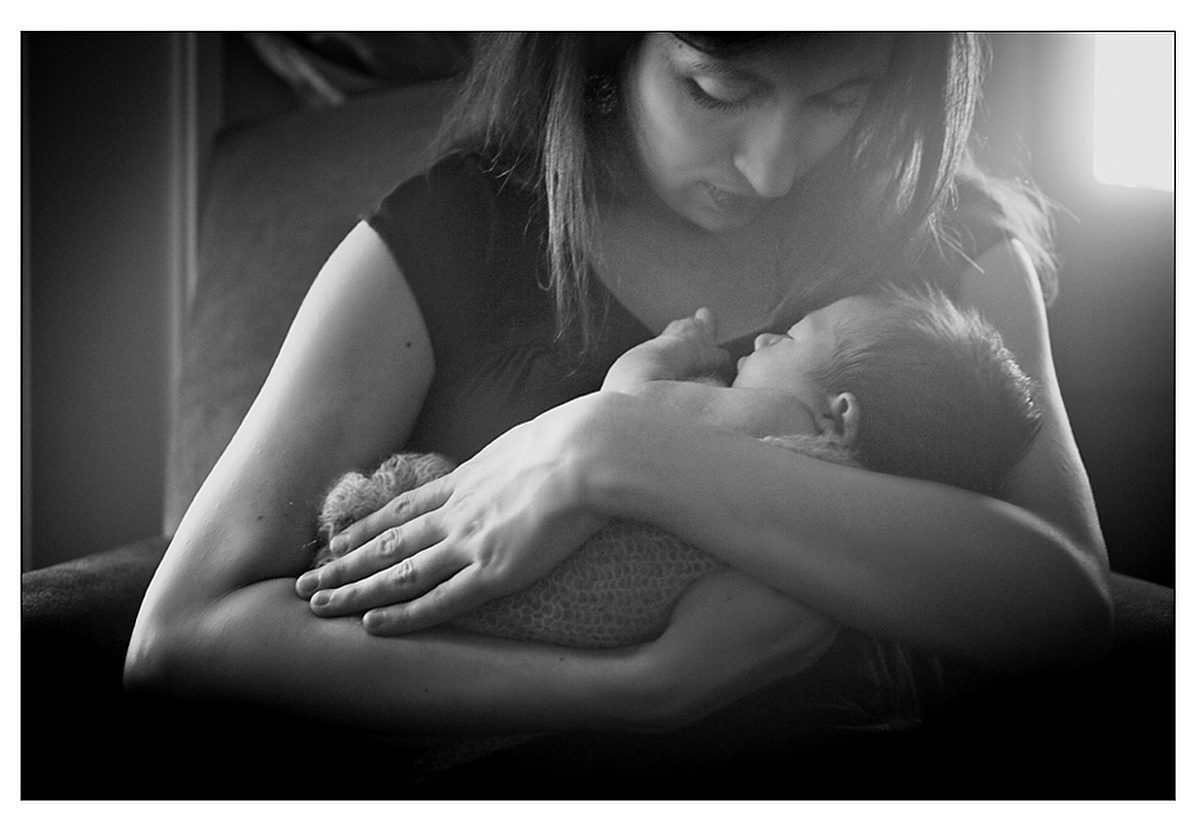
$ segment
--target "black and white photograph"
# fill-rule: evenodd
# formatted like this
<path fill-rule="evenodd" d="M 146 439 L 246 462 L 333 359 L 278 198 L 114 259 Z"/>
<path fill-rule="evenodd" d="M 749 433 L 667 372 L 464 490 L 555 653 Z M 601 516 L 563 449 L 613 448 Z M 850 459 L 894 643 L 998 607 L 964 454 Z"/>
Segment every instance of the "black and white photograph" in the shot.
<path fill-rule="evenodd" d="M 20 470 L 19 801 L 26 802 L 329 801 L 472 802 L 1177 802 L 1176 535 L 1176 56 L 1187 40 L 1172 30 L 1080 28 L 802 30 L 100 30 L 27 28 L 20 32 Z"/>

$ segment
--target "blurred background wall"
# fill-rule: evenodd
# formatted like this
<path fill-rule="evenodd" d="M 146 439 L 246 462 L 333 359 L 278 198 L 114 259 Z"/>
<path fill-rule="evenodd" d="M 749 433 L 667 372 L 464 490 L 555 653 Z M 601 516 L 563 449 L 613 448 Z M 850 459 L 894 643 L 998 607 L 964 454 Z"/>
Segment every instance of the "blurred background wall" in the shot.
<path fill-rule="evenodd" d="M 22 567 L 43 567 L 160 532 L 168 402 L 173 285 L 180 273 L 180 89 L 180 36 L 162 33 L 100 34 L 35 33 L 23 36 L 23 382 Z M 1063 267 L 1059 299 L 1049 314 L 1059 379 L 1093 485 L 1115 569 L 1170 585 L 1174 584 L 1174 193 L 1100 185 L 1091 174 L 1092 39 L 1089 35 L 1008 33 L 992 36 L 993 64 L 979 127 L 982 159 L 1003 172 L 1027 171 L 1050 197 L 1067 208 L 1059 223 Z M 290 106 L 286 91 L 252 55 L 240 35 L 222 37 L 224 112 L 257 118 Z"/>
<path fill-rule="evenodd" d="M 158 534 L 166 428 L 167 330 L 172 241 L 172 87 L 170 38 L 162 34 L 38 34 L 23 36 L 23 341 L 24 468 L 23 473 L 23 565 L 42 566 Z"/>

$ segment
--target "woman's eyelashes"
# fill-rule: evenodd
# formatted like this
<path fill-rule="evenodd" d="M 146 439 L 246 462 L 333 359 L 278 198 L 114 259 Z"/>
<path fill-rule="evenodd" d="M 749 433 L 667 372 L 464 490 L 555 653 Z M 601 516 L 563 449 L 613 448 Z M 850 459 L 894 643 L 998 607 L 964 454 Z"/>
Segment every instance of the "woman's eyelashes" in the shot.
<path fill-rule="evenodd" d="M 681 75 L 680 79 L 685 90 L 694 101 L 704 108 L 714 110 L 733 111 L 747 108 L 766 95 L 760 90 L 756 90 L 745 85 L 732 83 L 714 77 L 702 75 Z M 842 86 L 813 95 L 804 103 L 819 110 L 839 115 L 853 113 L 866 105 L 872 85 L 866 81 Z"/>
<path fill-rule="evenodd" d="M 749 106 L 755 99 L 754 91 L 746 87 L 707 76 L 685 75 L 680 77 L 685 89 L 693 100 L 705 108 L 721 110 L 737 110 Z"/>

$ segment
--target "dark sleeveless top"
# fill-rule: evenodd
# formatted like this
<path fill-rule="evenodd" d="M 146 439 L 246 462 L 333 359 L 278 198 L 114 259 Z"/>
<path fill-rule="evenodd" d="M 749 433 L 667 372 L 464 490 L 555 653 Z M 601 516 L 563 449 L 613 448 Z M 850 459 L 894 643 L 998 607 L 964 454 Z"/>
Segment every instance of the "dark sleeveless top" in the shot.
<path fill-rule="evenodd" d="M 609 365 L 626 350 L 655 335 L 614 298 L 597 278 L 592 280 L 594 306 L 604 315 L 596 346 L 581 360 L 555 340 L 554 295 L 540 286 L 547 285 L 545 212 L 532 192 L 487 170 L 475 156 L 452 156 L 392 191 L 367 220 L 389 249 L 415 295 L 432 342 L 436 365 L 432 385 L 409 443 L 409 449 L 440 452 L 461 463 L 504 431 L 568 400 L 599 389 Z M 954 252 L 944 252 L 945 260 L 922 264 L 952 296 L 965 261 Z M 996 231 L 963 233 L 972 250 L 982 250 L 999 239 Z M 722 345 L 736 358 L 751 350 L 753 334 Z"/>

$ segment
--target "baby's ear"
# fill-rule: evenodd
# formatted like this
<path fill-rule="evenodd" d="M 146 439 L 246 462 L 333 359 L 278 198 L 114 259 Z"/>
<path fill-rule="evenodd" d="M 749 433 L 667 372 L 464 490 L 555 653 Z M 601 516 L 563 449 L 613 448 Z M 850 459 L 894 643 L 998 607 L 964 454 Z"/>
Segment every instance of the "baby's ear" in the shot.
<path fill-rule="evenodd" d="M 857 443 L 861 409 L 855 395 L 849 392 L 842 392 L 828 397 L 826 403 L 827 409 L 822 414 L 822 434 L 837 440 L 849 450 L 853 450 Z"/>

